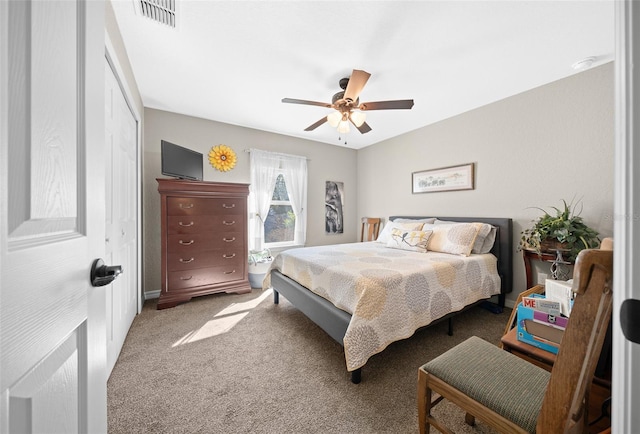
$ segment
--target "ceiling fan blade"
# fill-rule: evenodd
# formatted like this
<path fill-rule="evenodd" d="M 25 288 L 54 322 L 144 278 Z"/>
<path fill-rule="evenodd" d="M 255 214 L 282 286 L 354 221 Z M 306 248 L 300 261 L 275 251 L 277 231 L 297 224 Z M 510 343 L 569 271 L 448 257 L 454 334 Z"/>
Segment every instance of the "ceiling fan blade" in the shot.
<path fill-rule="evenodd" d="M 372 130 L 370 126 L 365 122 L 364 122 L 358 127 L 351 119 L 352 124 L 358 129 L 361 134 L 364 134 Z"/>
<path fill-rule="evenodd" d="M 400 109 L 411 109 L 414 104 L 413 98 L 408 100 L 393 100 L 385 101 L 369 102 L 361 103 L 358 108 L 363 111 L 368 110 L 377 110 Z"/>
<path fill-rule="evenodd" d="M 326 122 L 327 122 L 327 117 L 325 116 L 313 124 L 306 128 L 305 129 L 304 131 L 312 131 L 318 127 Z"/>
<path fill-rule="evenodd" d="M 292 103 L 297 104 L 312 105 L 326 107 L 331 109 L 332 105 L 328 103 L 319 102 L 306 100 L 287 98 L 283 98 L 282 101 L 284 103 Z"/>
<path fill-rule="evenodd" d="M 371 74 L 367 72 L 362 70 L 358 70 L 354 69 L 349 79 L 344 95 L 344 99 L 349 99 L 353 101 L 357 100 L 361 92 L 368 80 Z"/>

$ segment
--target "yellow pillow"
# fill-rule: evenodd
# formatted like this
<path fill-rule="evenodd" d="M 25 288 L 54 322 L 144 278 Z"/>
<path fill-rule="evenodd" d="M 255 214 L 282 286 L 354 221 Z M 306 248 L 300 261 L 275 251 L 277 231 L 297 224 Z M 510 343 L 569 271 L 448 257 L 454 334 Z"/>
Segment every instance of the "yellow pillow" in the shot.
<path fill-rule="evenodd" d="M 427 252 L 427 247 L 432 231 L 410 231 L 394 228 L 391 232 L 391 236 L 386 245 L 388 247 L 424 253 Z"/>
<path fill-rule="evenodd" d="M 461 224 L 439 225 L 433 225 L 425 224 L 422 230 L 432 230 L 433 233 L 429 240 L 427 248 L 431 251 L 454 254 L 458 255 L 469 256 L 473 247 L 477 236 L 482 224 L 480 223 L 459 223 Z"/>

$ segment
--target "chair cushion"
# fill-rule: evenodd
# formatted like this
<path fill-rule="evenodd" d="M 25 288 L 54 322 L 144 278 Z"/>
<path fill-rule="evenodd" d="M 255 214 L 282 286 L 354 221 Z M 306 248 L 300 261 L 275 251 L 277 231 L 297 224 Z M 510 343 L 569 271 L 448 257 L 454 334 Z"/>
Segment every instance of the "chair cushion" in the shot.
<path fill-rule="evenodd" d="M 537 420 L 550 376 L 549 372 L 487 342 L 474 336 L 461 343 L 423 366 L 424 370 L 459 390 L 468 396 L 530 432 L 535 433 Z"/>

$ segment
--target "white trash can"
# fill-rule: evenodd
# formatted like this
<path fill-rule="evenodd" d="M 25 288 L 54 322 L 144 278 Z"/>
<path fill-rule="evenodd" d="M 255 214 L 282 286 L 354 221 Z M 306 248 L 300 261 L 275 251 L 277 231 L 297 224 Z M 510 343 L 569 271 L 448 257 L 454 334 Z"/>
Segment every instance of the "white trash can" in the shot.
<path fill-rule="evenodd" d="M 273 260 L 269 250 L 266 249 L 261 251 L 251 251 L 249 255 L 249 262 L 248 275 L 251 288 L 257 289 L 261 289 L 264 278 Z"/>

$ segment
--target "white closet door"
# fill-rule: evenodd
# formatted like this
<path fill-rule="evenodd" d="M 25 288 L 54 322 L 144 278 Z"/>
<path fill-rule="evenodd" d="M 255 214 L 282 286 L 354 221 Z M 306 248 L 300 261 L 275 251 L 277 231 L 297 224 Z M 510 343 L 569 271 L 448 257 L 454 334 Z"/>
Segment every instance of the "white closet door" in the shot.
<path fill-rule="evenodd" d="M 106 197 L 105 220 L 106 224 L 105 239 L 105 262 L 122 265 L 124 271 L 120 277 L 106 288 L 107 294 L 106 314 L 107 326 L 107 366 L 109 374 L 116 362 L 129 329 L 137 312 L 138 286 L 138 276 L 137 191 L 137 123 L 126 101 L 117 79 L 108 61 L 105 58 L 105 131 Z"/>

